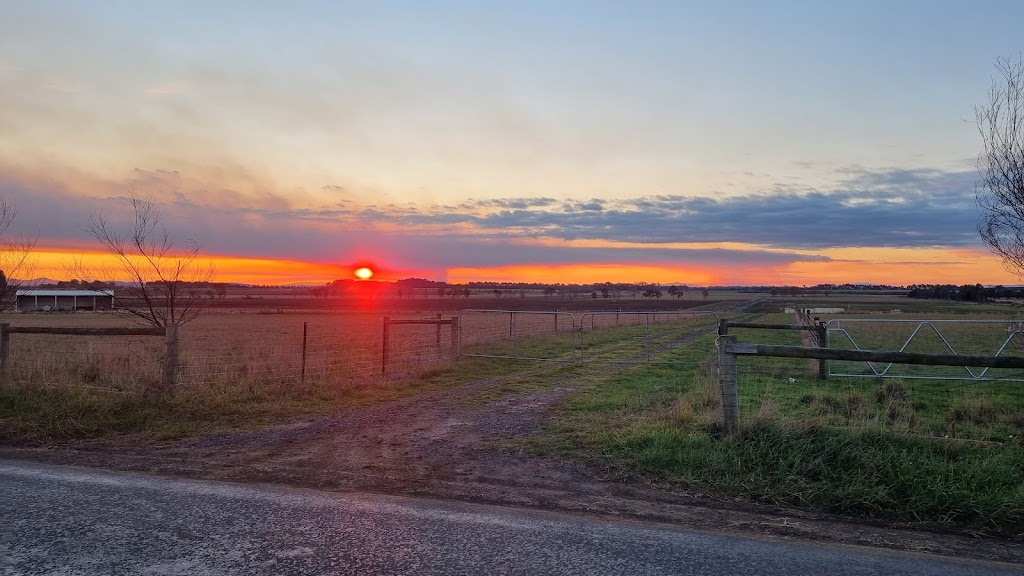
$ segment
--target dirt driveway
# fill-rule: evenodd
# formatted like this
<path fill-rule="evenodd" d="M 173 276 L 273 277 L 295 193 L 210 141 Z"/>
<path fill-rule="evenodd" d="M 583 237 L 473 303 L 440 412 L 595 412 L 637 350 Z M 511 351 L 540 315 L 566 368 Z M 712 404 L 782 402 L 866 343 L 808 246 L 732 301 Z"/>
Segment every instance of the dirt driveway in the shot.
<path fill-rule="evenodd" d="M 0 449 L 2 457 L 232 481 L 279 483 L 335 490 L 356 490 L 538 508 L 610 517 L 650 520 L 710 530 L 939 553 L 956 556 L 1024 563 L 1024 543 L 920 532 L 865 525 L 824 514 L 718 500 L 675 492 L 637 478 L 628 478 L 594 466 L 538 457 L 513 447 L 544 424 L 547 411 L 565 399 L 578 379 L 568 378 L 540 392 L 512 395 L 497 392 L 506 379 L 495 378 L 375 406 L 350 409 L 334 416 L 258 430 L 138 447 L 110 444 L 73 449 Z"/>

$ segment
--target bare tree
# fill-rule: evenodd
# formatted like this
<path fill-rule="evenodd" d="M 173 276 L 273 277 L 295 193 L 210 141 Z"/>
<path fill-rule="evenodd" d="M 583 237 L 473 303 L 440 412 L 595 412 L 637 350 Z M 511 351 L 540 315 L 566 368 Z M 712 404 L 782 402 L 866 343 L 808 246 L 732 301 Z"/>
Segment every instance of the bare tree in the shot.
<path fill-rule="evenodd" d="M 978 227 L 983 242 L 995 253 L 1001 257 L 1006 268 L 1017 275 L 1024 275 L 1024 60 L 1013 60 L 1000 58 L 995 64 L 999 76 L 993 79 L 987 105 L 975 107 L 975 117 L 982 140 L 982 151 L 978 161 L 980 180 L 976 189 L 976 200 L 981 215 Z"/>
<path fill-rule="evenodd" d="M 115 301 L 120 309 L 137 320 L 156 327 L 163 327 L 170 323 L 183 324 L 195 319 L 207 305 L 202 296 L 213 275 L 212 265 L 199 261 L 199 246 L 193 239 L 186 242 L 184 248 L 178 249 L 166 228 L 162 224 L 160 211 L 149 201 L 133 196 L 129 198 L 132 211 L 129 222 L 123 226 L 114 225 L 101 212 L 91 215 L 86 231 L 115 259 L 117 268 L 114 274 L 128 282 L 126 287 L 115 290 Z"/>
<path fill-rule="evenodd" d="M 13 307 L 18 289 L 25 285 L 32 273 L 31 255 L 36 243 L 36 238 L 26 236 L 10 237 L 7 232 L 17 216 L 17 212 L 12 203 L 6 199 L 0 197 L 0 311 Z"/>

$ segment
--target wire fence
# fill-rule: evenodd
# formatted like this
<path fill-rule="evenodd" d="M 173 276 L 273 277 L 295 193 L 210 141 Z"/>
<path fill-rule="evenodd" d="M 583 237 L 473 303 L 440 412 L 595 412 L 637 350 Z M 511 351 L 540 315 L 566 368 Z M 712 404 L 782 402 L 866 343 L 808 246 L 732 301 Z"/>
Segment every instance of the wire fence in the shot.
<path fill-rule="evenodd" d="M 180 328 L 176 383 L 180 389 L 239 386 L 276 388 L 368 385 L 383 379 L 416 374 L 447 363 L 461 356 L 563 361 L 618 362 L 650 362 L 664 359 L 664 353 L 696 331 L 709 332 L 718 318 L 712 312 L 624 312 L 571 314 L 566 312 L 467 310 L 455 316 L 421 313 L 383 317 L 373 313 L 307 314 L 279 313 L 210 313 Z M 15 334 L 11 340 L 8 382 L 21 385 L 52 386 L 80 385 L 124 393 L 145 391 L 159 383 L 165 347 L 161 338 L 143 337 Z M 11 319 L 14 324 L 70 327 L 125 326 L 124 319 L 111 314 L 85 313 L 77 314 L 20 314 Z"/>
<path fill-rule="evenodd" d="M 648 312 L 589 312 L 581 315 L 579 325 L 579 346 L 581 359 L 587 362 L 622 364 L 700 364 L 713 349 L 709 346 L 696 354 L 680 355 L 678 349 L 704 334 L 713 334 L 721 317 L 713 311 L 652 311 Z"/>
<path fill-rule="evenodd" d="M 394 316 L 388 330 L 388 345 L 385 353 L 384 320 L 379 314 L 208 314 L 180 329 L 179 389 L 249 387 L 274 389 L 370 386 L 389 378 L 415 374 L 449 363 L 457 355 L 584 362 L 588 365 L 640 362 L 701 363 L 713 358 L 713 347 L 688 343 L 708 333 L 717 319 L 710 315 L 670 313 L 600 313 L 465 311 L 456 317 L 419 314 Z M 882 379 L 861 362 L 859 375 L 821 379 L 813 360 L 743 356 L 738 361 L 739 408 L 742 420 L 770 418 L 826 427 L 880 427 L 914 434 L 990 441 L 1024 432 L 1024 382 L 921 378 L 907 366 L 889 366 Z M 160 382 L 165 343 L 161 338 L 142 336 L 69 336 L 18 333 L 11 336 L 7 383 L 30 386 L 82 386 L 117 393 L 140 393 Z M 930 326 L 845 321 L 830 325 L 829 345 L 840 348 L 838 336 L 850 335 L 856 347 L 927 352 L 955 351 L 960 354 L 1020 355 L 1014 325 L 996 322 L 945 322 Z M 123 321 L 109 314 L 18 315 L 11 323 L 26 325 L 123 325 Z M 807 346 L 800 332 L 735 329 L 739 341 Z M 458 321 L 457 334 L 448 323 Z M 835 364 L 828 370 L 840 374 Z"/>
<path fill-rule="evenodd" d="M 387 377 L 414 374 L 451 361 L 454 352 L 450 327 L 440 339 L 436 325 L 389 325 L 389 346 L 385 365 L 383 318 L 376 314 L 208 314 L 181 328 L 177 383 L 179 388 L 239 386 L 305 387 L 368 385 Z M 164 349 L 163 339 L 150 337 L 78 336 L 16 334 L 11 337 L 7 382 L 13 385 L 52 386 L 78 385 L 125 393 L 142 392 L 160 381 Z M 45 315 L 20 315 L 12 319 L 14 324 L 75 326 L 124 325 L 123 319 L 107 314 L 53 314 Z M 445 317 L 419 315 L 398 317 L 394 320 L 445 321 Z"/>
<path fill-rule="evenodd" d="M 459 315 L 459 355 L 466 357 L 503 358 L 544 361 L 571 361 L 577 358 L 576 339 L 577 326 L 575 315 L 566 312 L 484 310 L 463 310 Z"/>

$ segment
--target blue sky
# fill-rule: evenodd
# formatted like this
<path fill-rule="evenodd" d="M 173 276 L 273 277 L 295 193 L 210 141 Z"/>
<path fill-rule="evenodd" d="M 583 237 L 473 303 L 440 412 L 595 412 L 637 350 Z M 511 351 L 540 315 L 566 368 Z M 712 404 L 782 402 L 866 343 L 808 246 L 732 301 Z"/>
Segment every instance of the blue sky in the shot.
<path fill-rule="evenodd" d="M 443 278 L 521 266 L 523 275 L 544 276 L 546 266 L 651 264 L 665 269 L 654 281 L 704 280 L 729 283 L 830 280 L 887 281 L 901 269 L 920 279 L 1013 282 L 977 241 L 973 195 L 979 138 L 972 122 L 973 106 L 984 103 L 996 58 L 1019 56 L 1024 4 L 1017 2 L 430 2 L 215 3 L 183 2 L 0 2 L 0 187 L 19 207 L 21 229 L 39 234 L 41 243 L 63 250 L 90 246 L 80 227 L 96 208 L 116 214 L 129 191 L 160 203 L 173 230 L 197 238 L 211 255 L 345 264 L 366 258 L 386 260 L 386 267 Z M 941 267 L 967 258 L 974 266 Z M 758 270 L 745 278 L 736 266 Z"/>

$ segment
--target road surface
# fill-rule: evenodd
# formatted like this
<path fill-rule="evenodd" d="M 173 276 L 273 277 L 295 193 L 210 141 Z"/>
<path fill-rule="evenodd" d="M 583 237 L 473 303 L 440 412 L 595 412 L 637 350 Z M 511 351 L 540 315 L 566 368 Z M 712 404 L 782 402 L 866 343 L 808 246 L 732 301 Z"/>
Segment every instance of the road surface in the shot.
<path fill-rule="evenodd" d="M 487 506 L 365 494 L 323 492 L 285 487 L 197 481 L 0 460 L 0 574 L 453 574 L 612 574 L 789 575 L 793 574 L 864 575 L 987 575 L 1024 573 L 1024 567 L 956 561 L 932 556 L 736 537 L 640 523 L 612 521 Z"/>

